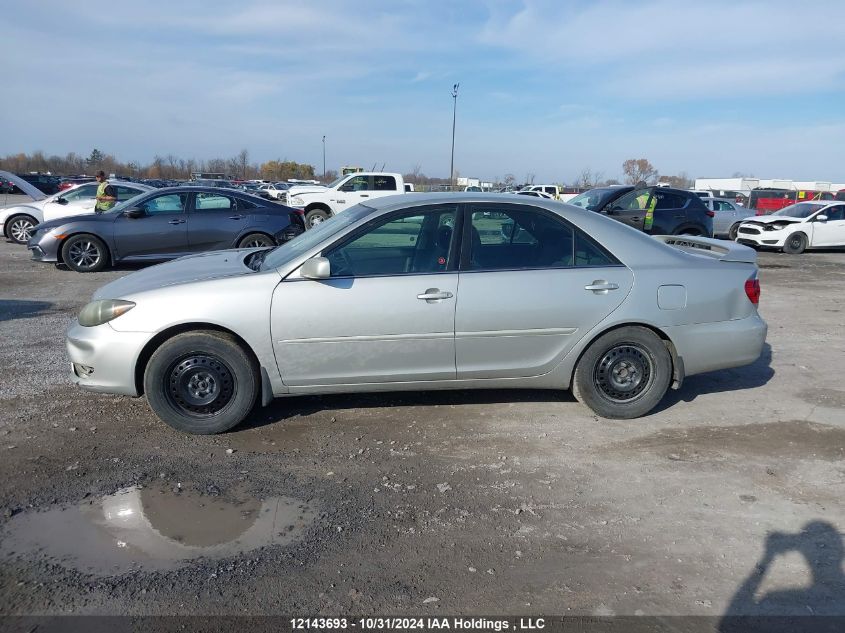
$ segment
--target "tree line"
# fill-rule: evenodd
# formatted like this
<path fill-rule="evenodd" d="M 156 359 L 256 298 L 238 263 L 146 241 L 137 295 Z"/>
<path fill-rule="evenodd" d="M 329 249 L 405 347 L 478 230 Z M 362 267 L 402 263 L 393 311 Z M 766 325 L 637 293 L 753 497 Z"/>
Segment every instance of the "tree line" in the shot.
<path fill-rule="evenodd" d="M 270 160 L 259 164 L 251 162 L 248 150 L 244 149 L 232 157 L 203 160 L 185 159 L 172 154 L 156 155 L 150 163 L 122 162 L 113 155 L 95 148 L 86 156 L 71 152 L 64 156 L 48 155 L 40 151 L 12 154 L 0 158 L 0 169 L 18 173 L 37 172 L 64 175 L 92 175 L 99 170 L 119 176 L 140 178 L 188 180 L 193 172 L 222 173 L 234 178 L 279 181 L 291 179 L 319 179 L 330 181 L 337 177 L 337 171 L 328 171 L 320 177 L 312 165 L 284 159 Z M 663 175 L 645 158 L 624 160 L 622 167 L 624 183 L 634 185 L 640 183 L 652 185 L 658 182 L 685 189 L 691 188 L 694 182 L 685 172 L 675 175 Z M 586 189 L 594 187 L 623 184 L 615 178 L 605 178 L 602 172 L 584 168 L 570 185 Z M 420 165 L 415 165 L 410 172 L 403 174 L 405 181 L 415 184 L 435 186 L 451 184 L 449 178 L 430 177 L 423 173 Z M 513 173 L 492 179 L 495 186 L 514 186 L 520 184 L 534 184 L 535 174 L 528 172 L 521 183 Z"/>

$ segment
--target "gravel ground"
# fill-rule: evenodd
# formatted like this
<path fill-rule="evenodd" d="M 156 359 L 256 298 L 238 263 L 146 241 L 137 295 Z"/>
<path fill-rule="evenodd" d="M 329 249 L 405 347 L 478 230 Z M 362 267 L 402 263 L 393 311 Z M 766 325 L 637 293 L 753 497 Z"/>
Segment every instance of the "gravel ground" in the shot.
<path fill-rule="evenodd" d="M 564 614 L 605 614 L 845 613 L 841 531 L 845 523 L 845 392 L 836 369 L 845 355 L 842 318 L 845 307 L 845 253 L 761 254 L 762 313 L 769 323 L 769 346 L 759 361 L 748 367 L 689 378 L 680 391 L 670 393 L 656 412 L 640 420 L 612 422 L 596 418 L 564 391 L 497 391 L 313 397 L 277 401 L 234 432 L 214 437 L 185 436 L 158 422 L 142 399 L 90 394 L 74 388 L 67 376 L 63 331 L 96 288 L 132 269 L 82 275 L 29 261 L 26 250 L 0 242 L 0 363 L 7 369 L 0 384 L 0 551 L 0 614 Z M 197 499 L 290 498 L 314 508 L 314 515 L 293 544 L 271 545 L 220 558 L 200 558 L 174 570 L 143 567 L 118 575 L 95 575 L 50 550 L 22 551 L 9 546 L 17 525 L 51 509 L 89 504 L 131 486 Z M 148 519 L 156 535 L 168 535 L 167 515 Z M 758 584 L 754 569 L 758 562 L 767 567 Z M 72 549 L 76 535 L 63 534 Z"/>

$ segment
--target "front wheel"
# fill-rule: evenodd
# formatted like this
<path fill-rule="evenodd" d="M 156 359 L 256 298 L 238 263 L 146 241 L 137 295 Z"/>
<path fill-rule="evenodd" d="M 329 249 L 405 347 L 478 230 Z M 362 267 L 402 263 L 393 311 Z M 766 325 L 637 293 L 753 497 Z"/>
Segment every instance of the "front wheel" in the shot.
<path fill-rule="evenodd" d="M 730 240 L 734 241 L 737 239 L 738 233 L 739 223 L 736 223 L 730 227 L 728 235 L 729 235 Z"/>
<path fill-rule="evenodd" d="M 312 228 L 317 225 L 329 219 L 330 216 L 329 213 L 324 210 L 320 209 L 315 209 L 306 213 L 306 224 L 308 228 Z"/>
<path fill-rule="evenodd" d="M 265 234 L 259 233 L 252 233 L 247 235 L 239 241 L 238 248 L 247 248 L 270 247 L 276 245 L 272 238 Z"/>
<path fill-rule="evenodd" d="M 237 425 L 247 417 L 256 402 L 260 380 L 257 367 L 251 356 L 229 335 L 211 331 L 199 331 L 180 334 L 168 340 L 152 354 L 144 374 L 144 389 L 150 406 L 159 418 L 177 430 L 193 434 L 214 434 L 223 432 Z"/>
<path fill-rule="evenodd" d="M 807 236 L 803 233 L 798 232 L 787 237 L 782 249 L 784 253 L 791 254 L 801 254 L 806 250 L 808 243 Z"/>
<path fill-rule="evenodd" d="M 96 272 L 103 270 L 108 263 L 108 251 L 104 242 L 96 236 L 87 234 L 80 234 L 67 239 L 62 246 L 61 252 L 63 262 L 71 269 L 79 273 Z"/>
<path fill-rule="evenodd" d="M 26 244 L 32 235 L 35 227 L 38 223 L 33 217 L 26 215 L 18 215 L 10 218 L 7 222 L 8 223 L 7 234 L 10 240 L 17 244 Z"/>
<path fill-rule="evenodd" d="M 573 379 L 572 390 L 576 398 L 600 416 L 613 419 L 631 419 L 647 414 L 662 400 L 669 386 L 672 376 L 672 363 L 671 356 L 664 342 L 652 331 L 646 328 L 631 326 L 611 331 L 594 341 L 578 362 Z"/>

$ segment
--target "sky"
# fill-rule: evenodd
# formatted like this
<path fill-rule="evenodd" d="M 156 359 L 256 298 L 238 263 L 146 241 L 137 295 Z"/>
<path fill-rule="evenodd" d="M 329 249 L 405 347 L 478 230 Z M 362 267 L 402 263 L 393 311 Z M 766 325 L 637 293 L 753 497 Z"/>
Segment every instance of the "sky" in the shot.
<path fill-rule="evenodd" d="M 454 168 L 463 176 L 499 181 L 510 172 L 518 182 L 533 174 L 535 182 L 573 182 L 585 168 L 621 180 L 621 163 L 628 158 L 646 158 L 666 176 L 684 172 L 693 177 L 729 177 L 737 171 L 759 177 L 845 182 L 845 1 L 631 0 L 274 1 L 154 0 L 98 3 L 4 0 L 0 42 L 0 155 L 41 150 L 48 154 L 89 153 L 94 146 L 124 161 L 150 162 L 155 154 L 201 159 L 232 156 L 247 148 L 253 162 L 282 158 L 313 164 L 321 172 L 324 135 L 327 169 L 350 165 L 449 177 L 453 109 L 452 85 L 458 83 Z"/>

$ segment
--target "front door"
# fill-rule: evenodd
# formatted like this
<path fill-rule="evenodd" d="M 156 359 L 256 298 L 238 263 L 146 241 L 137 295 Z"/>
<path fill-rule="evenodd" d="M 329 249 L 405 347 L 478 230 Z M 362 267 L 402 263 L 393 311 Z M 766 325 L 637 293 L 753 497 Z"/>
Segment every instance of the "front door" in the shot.
<path fill-rule="evenodd" d="M 455 380 L 454 318 L 458 291 L 458 279 L 453 244 L 453 229 L 456 218 L 456 205 L 439 205 L 392 213 L 375 220 L 364 228 L 327 249 L 323 254 L 330 261 L 331 277 L 325 280 L 286 279 L 275 289 L 271 313 L 271 330 L 275 354 L 284 382 L 290 387 L 441 380 Z"/>
<path fill-rule="evenodd" d="M 836 205 L 823 210 L 819 215 L 823 215 L 827 216 L 827 220 L 823 222 L 815 221 L 813 223 L 812 246 L 817 247 L 845 246 L 845 217 L 842 216 L 845 211 L 845 205 Z"/>
<path fill-rule="evenodd" d="M 121 214 L 115 220 L 114 237 L 118 259 L 148 259 L 152 260 L 169 258 L 188 254 L 187 227 L 187 210 L 188 193 L 159 194 L 140 202 L 139 207 L 146 213 L 141 218 L 130 218 Z"/>
<path fill-rule="evenodd" d="M 610 204 L 604 211 L 609 216 L 639 230 L 643 230 L 647 210 L 651 201 L 652 193 L 652 189 L 642 189 L 634 190 L 622 196 Z"/>
<path fill-rule="evenodd" d="M 93 208 L 96 201 L 96 191 L 98 186 L 97 182 L 92 184 L 84 184 L 69 191 L 57 197 L 52 201 L 45 204 L 43 208 L 44 220 L 45 222 L 60 218 L 89 213 L 93 213 Z"/>
<path fill-rule="evenodd" d="M 555 367 L 581 337 L 620 305 L 632 286 L 633 274 L 590 238 L 555 214 L 525 205 L 482 204 L 470 206 L 465 222 L 456 317 L 456 344 L 457 374 L 459 379 L 527 377 L 547 373 Z"/>

